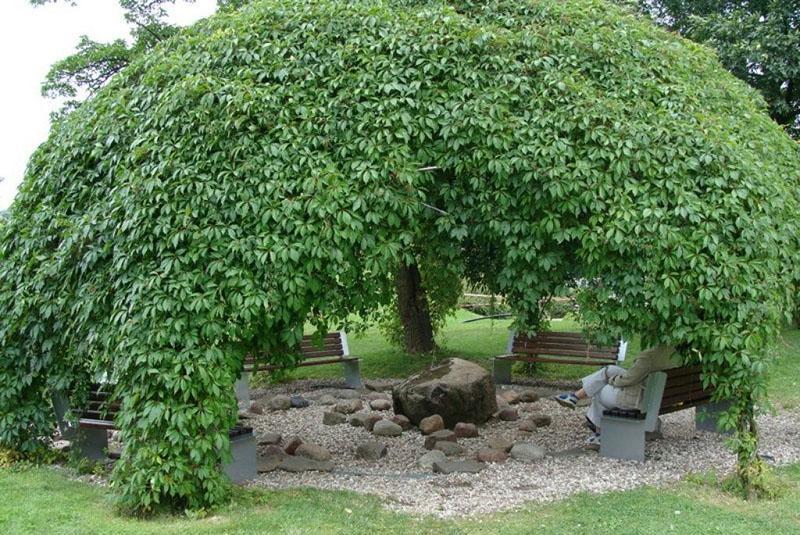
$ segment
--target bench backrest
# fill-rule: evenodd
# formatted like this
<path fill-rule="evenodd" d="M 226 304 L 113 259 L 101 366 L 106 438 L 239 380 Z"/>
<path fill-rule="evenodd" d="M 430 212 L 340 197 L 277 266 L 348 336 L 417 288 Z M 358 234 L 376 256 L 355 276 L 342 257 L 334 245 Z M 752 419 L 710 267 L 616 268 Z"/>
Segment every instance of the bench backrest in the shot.
<path fill-rule="evenodd" d="M 111 397 L 113 393 L 113 385 L 106 383 L 92 384 L 87 401 L 86 405 L 81 412 L 79 418 L 80 424 L 84 426 L 93 422 L 113 422 L 120 409 L 120 405 L 118 401 L 112 401 Z"/>
<path fill-rule="evenodd" d="M 299 354 L 303 357 L 303 361 L 307 361 L 317 359 L 325 359 L 333 357 L 346 357 L 350 354 L 347 336 L 344 331 L 337 331 L 324 334 L 322 338 L 322 345 L 316 345 L 313 335 L 305 335 L 302 339 L 299 345 Z M 256 360 L 254 356 L 248 355 L 245 359 L 245 364 L 250 365 L 254 364 Z"/>
<path fill-rule="evenodd" d="M 702 384 L 701 375 L 702 369 L 700 365 L 692 365 L 666 370 L 667 379 L 660 407 L 659 414 L 666 414 L 677 411 L 708 403 L 711 399 L 714 389 L 705 389 Z"/>
<path fill-rule="evenodd" d="M 535 357 L 537 361 L 576 364 L 601 365 L 612 364 L 624 360 L 628 342 L 621 341 L 613 346 L 605 346 L 591 345 L 582 333 L 566 332 L 542 332 L 532 336 L 511 331 L 507 348 L 508 353 L 518 355 L 527 355 Z M 546 357 L 561 357 L 551 359 Z"/>

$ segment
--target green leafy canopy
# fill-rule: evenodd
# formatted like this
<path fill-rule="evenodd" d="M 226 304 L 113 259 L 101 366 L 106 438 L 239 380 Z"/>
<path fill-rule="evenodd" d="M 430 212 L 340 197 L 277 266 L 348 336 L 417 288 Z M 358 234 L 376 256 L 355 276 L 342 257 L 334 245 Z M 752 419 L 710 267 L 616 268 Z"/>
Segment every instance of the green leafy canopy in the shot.
<path fill-rule="evenodd" d="M 222 501 L 226 487 L 218 469 L 228 452 L 226 429 L 237 419 L 232 387 L 246 351 L 268 351 L 275 362 L 286 361 L 282 349 L 297 341 L 307 320 L 324 329 L 385 305 L 392 297 L 392 269 L 407 259 L 418 236 L 426 236 L 425 247 L 510 302 L 521 328 L 539 327 L 541 298 L 564 293 L 575 277 L 587 282 L 582 301 L 587 325 L 607 338 L 642 333 L 645 343 L 664 342 L 691 348 L 684 357 L 704 362 L 707 380 L 717 384 L 720 396 L 739 399 L 731 418 L 750 414 L 762 393 L 763 353 L 791 305 L 797 273 L 798 147 L 763 111 L 764 101 L 720 66 L 712 54 L 600 0 L 542 0 L 457 3 L 363 0 L 258 0 L 234 12 L 221 13 L 174 36 L 139 58 L 61 123 L 34 155 L 0 240 L 0 443 L 33 452 L 52 427 L 46 392 L 86 383 L 93 374 L 106 371 L 122 393 L 121 430 L 126 447 L 114 478 L 126 504 L 134 509 L 204 507 Z"/>

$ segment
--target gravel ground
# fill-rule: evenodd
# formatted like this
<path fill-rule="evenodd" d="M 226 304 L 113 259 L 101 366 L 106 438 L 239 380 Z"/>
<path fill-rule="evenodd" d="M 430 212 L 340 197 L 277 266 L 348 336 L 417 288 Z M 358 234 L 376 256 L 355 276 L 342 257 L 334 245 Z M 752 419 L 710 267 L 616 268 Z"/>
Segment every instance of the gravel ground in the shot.
<path fill-rule="evenodd" d="M 553 424 L 528 434 L 517 430 L 518 422 L 491 421 L 480 427 L 480 437 L 457 441 L 466 449 L 463 459 L 473 458 L 491 436 L 500 436 L 516 442 L 532 442 L 545 448 L 548 454 L 543 460 L 528 465 L 512 459 L 502 464 L 491 464 L 479 474 L 435 475 L 415 464 L 426 451 L 423 446 L 424 437 L 415 429 L 404 432 L 399 438 L 375 437 L 364 429 L 352 427 L 348 424 L 328 426 L 322 424 L 322 413 L 329 408 L 312 401 L 311 407 L 253 415 L 249 421 L 259 438 L 268 432 L 281 433 L 284 445 L 293 435 L 326 448 L 333 454 L 335 469 L 332 473 L 313 472 L 295 473 L 276 471 L 261 474 L 253 485 L 274 489 L 301 487 L 347 490 L 381 496 L 389 508 L 405 512 L 433 514 L 442 517 L 477 515 L 513 508 L 527 502 L 544 502 L 561 499 L 580 491 L 601 492 L 668 483 L 679 479 L 688 473 L 712 470 L 722 473 L 732 470 L 736 460 L 724 444 L 724 438 L 712 433 L 695 432 L 693 410 L 682 411 L 663 417 L 663 437 L 646 443 L 646 463 L 607 459 L 580 447 L 588 435 L 582 410 L 571 411 L 546 398 L 537 402 L 516 405 L 522 419 L 534 413 L 545 413 L 553 418 Z M 761 417 L 761 453 L 770 455 L 776 465 L 800 461 L 800 410 Z M 252 392 L 256 403 L 278 393 L 299 393 L 312 400 L 324 394 L 337 394 L 337 390 L 315 381 L 304 381 Z M 370 462 L 357 459 L 354 451 L 361 442 L 377 439 L 388 445 L 388 455 L 379 461 Z M 552 386 L 515 386 L 517 393 L 531 388 L 545 395 L 552 390 Z M 363 412 L 374 412 L 389 417 L 392 411 L 371 411 L 366 403 Z"/>

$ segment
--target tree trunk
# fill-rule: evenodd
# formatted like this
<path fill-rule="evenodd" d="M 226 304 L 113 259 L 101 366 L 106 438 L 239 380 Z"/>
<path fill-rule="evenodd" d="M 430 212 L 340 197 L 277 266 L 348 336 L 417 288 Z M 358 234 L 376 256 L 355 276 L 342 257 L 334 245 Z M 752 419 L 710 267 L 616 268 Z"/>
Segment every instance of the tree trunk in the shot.
<path fill-rule="evenodd" d="M 435 350 L 435 344 L 432 326 L 425 293 L 421 283 L 421 277 L 416 264 L 408 265 L 400 265 L 396 278 L 397 299 L 399 316 L 403 327 L 405 348 L 408 353 L 425 353 Z"/>

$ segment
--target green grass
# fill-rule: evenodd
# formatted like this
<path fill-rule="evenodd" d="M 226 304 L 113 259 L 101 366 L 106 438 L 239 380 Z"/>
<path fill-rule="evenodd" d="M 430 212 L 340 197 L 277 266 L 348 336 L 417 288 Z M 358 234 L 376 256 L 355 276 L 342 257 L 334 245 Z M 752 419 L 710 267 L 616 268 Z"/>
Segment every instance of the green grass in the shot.
<path fill-rule="evenodd" d="M 0 533 L 19 534 L 37 533 L 60 534 L 102 533 L 106 534 L 241 533 L 341 533 L 355 534 L 394 533 L 509 533 L 597 534 L 601 533 L 644 534 L 668 532 L 702 534 L 796 533 L 800 531 L 800 468 L 800 464 L 778 470 L 778 477 L 788 490 L 777 500 L 746 502 L 720 492 L 716 486 L 686 482 L 661 489 L 647 488 L 599 495 L 581 494 L 561 502 L 545 505 L 530 505 L 518 510 L 475 518 L 446 521 L 428 517 L 416 517 L 387 511 L 377 498 L 348 492 L 331 492 L 311 490 L 272 491 L 239 491 L 234 502 L 205 518 L 167 517 L 145 520 L 127 518 L 115 514 L 109 490 L 69 479 L 52 468 L 32 468 L 24 470 L 0 470 Z"/>
<path fill-rule="evenodd" d="M 785 329 L 773 352 L 774 359 L 771 363 L 769 375 L 769 393 L 774 405 L 779 408 L 789 409 L 800 408 L 800 329 Z"/>

